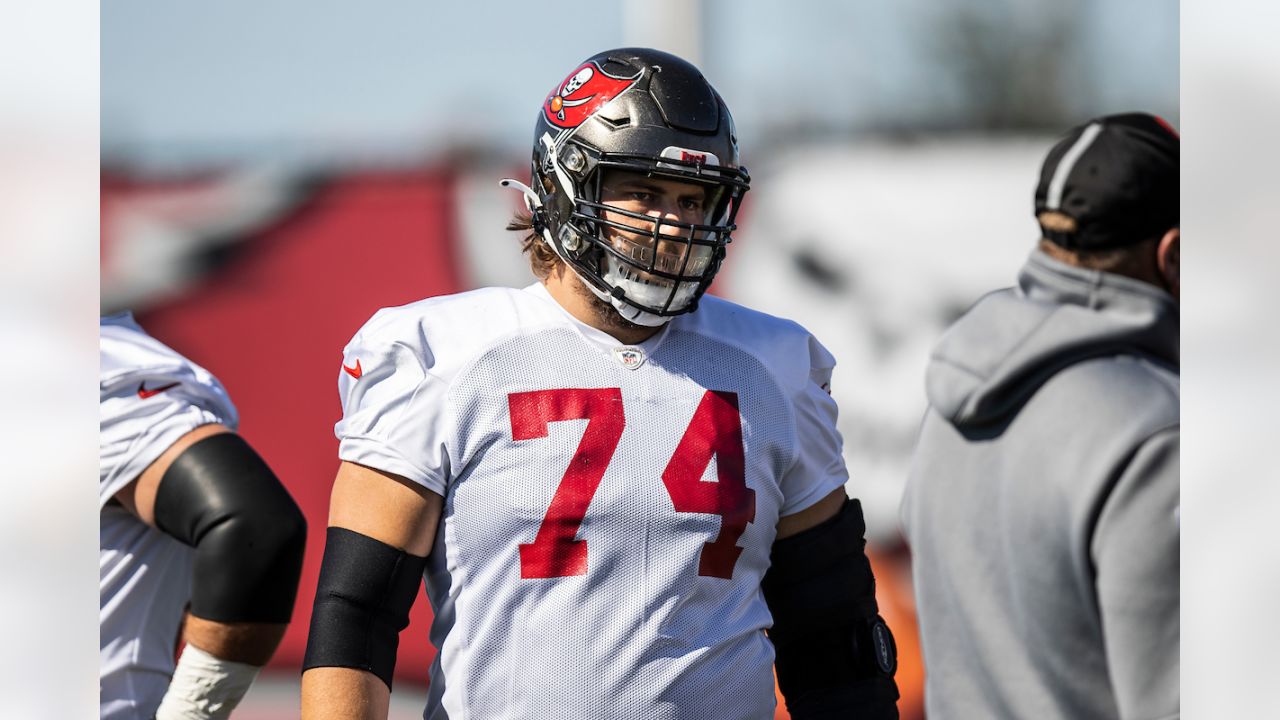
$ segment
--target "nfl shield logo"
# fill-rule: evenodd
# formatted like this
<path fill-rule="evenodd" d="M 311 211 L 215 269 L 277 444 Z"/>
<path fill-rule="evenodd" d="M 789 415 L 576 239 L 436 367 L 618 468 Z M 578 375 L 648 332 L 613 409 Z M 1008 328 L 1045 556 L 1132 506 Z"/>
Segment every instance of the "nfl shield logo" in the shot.
<path fill-rule="evenodd" d="M 624 367 L 630 370 L 635 370 L 645 363 L 646 357 L 644 353 L 640 348 L 632 346 L 624 346 L 613 349 L 614 358 Z"/>

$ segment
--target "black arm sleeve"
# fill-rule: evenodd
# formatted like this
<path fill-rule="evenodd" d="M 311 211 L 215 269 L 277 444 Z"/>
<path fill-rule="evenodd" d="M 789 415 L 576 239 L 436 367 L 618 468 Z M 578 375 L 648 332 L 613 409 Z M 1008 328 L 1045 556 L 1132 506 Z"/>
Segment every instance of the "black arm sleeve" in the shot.
<path fill-rule="evenodd" d="M 341 527 L 329 527 L 303 664 L 303 671 L 316 667 L 347 667 L 371 672 L 391 688 L 400 632 L 409 624 L 408 615 L 422 583 L 428 558 L 413 555 L 362 534 Z"/>
<path fill-rule="evenodd" d="M 890 631 L 878 614 L 874 578 L 864 551 L 865 526 L 859 501 L 848 499 L 838 515 L 812 528 L 773 543 L 770 568 L 761 585 L 775 622 L 768 635 L 775 645 L 777 681 L 793 720 L 822 720 L 838 718 L 897 719 L 898 690 L 892 674 L 896 671 L 896 651 Z"/>
<path fill-rule="evenodd" d="M 217 622 L 287 623 L 292 615 L 303 557 L 307 523 L 295 502 L 264 461 L 241 437 L 233 433 L 222 433 L 200 440 L 184 451 L 167 469 L 159 485 L 155 505 L 155 522 L 161 530 L 195 549 L 191 601 L 192 615 Z"/>

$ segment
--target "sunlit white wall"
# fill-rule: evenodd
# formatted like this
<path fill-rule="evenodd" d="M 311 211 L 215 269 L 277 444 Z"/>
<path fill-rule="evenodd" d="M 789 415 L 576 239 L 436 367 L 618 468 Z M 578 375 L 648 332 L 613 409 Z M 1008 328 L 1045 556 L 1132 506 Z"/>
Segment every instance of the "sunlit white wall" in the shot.
<path fill-rule="evenodd" d="M 89 486 L 97 454 L 93 379 L 96 375 L 97 237 L 98 32 L 96 3 L 0 4 L 0 398 L 0 455 L 4 461 L 0 530 L 0 716 L 12 718 L 90 718 L 97 712 L 96 516 L 95 495 Z"/>

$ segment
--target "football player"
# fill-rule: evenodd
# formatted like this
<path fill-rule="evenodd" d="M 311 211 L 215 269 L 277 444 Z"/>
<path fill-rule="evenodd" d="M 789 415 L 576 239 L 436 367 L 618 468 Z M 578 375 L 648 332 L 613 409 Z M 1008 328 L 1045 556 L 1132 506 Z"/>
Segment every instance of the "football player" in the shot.
<path fill-rule="evenodd" d="M 217 378 L 146 334 L 127 313 L 100 319 L 100 717 L 104 719 L 206 720 L 227 718 L 279 644 L 294 605 L 305 541 L 305 520 L 295 503 L 265 463 L 235 431 L 239 415 Z M 187 643 L 175 665 L 180 636 Z"/>
<path fill-rule="evenodd" d="M 346 346 L 338 384 L 345 414 L 336 427 L 342 461 L 332 493 L 327 540 L 304 664 L 303 713 L 306 718 L 386 718 L 398 638 L 423 577 L 434 613 L 430 637 L 437 650 L 425 718 L 773 718 L 775 673 L 793 718 L 897 718 L 893 639 L 877 612 L 860 504 L 848 498 L 834 403 L 828 391 L 834 359 L 800 326 L 704 294 L 720 267 L 749 178 L 739 161 L 734 123 L 723 100 L 692 65 L 667 53 L 631 48 L 602 52 L 579 65 L 545 98 L 535 126 L 531 185 L 503 180 L 523 193 L 528 213 L 514 221 L 539 281 L 523 289 L 491 288 L 380 310 Z"/>

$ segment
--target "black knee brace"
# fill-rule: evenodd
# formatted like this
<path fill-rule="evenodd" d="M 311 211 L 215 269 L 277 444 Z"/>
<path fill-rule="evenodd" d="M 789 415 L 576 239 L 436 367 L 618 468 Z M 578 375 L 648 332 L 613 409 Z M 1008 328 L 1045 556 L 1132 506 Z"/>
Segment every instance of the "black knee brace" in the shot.
<path fill-rule="evenodd" d="M 223 432 L 198 441 L 179 455 L 162 476 L 155 503 L 155 521 L 161 530 L 195 549 L 190 612 L 199 618 L 220 622 L 288 623 L 292 612 L 304 553 L 306 522 L 297 505 L 264 461 L 239 435 Z"/>
<path fill-rule="evenodd" d="M 399 634 L 408 624 L 408 615 L 422 582 L 427 558 L 410 554 L 362 534 L 341 527 L 329 527 L 303 664 L 303 671 L 316 667 L 347 667 L 371 672 L 391 688 Z"/>
<path fill-rule="evenodd" d="M 771 566 L 761 585 L 775 623 L 768 633 L 775 646 L 777 679 L 788 709 L 794 720 L 845 718 L 855 709 L 859 718 L 897 718 L 896 649 L 887 626 L 879 616 L 875 596 L 875 582 L 864 549 L 865 526 L 859 501 L 849 499 L 836 516 L 808 530 L 775 542 L 771 554 Z"/>

